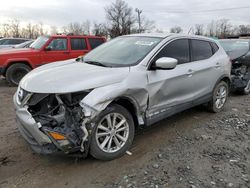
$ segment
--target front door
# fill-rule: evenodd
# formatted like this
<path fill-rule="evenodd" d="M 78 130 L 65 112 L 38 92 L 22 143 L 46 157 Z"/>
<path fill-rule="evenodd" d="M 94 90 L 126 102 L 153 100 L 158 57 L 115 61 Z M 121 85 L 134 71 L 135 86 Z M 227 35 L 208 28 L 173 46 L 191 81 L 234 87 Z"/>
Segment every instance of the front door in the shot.
<path fill-rule="evenodd" d="M 193 96 L 194 91 L 193 64 L 190 60 L 189 39 L 178 39 L 171 42 L 164 47 L 156 56 L 153 61 L 153 62 L 162 57 L 170 57 L 174 58 L 178 60 L 178 64 L 175 69 L 171 70 L 163 70 L 157 69 L 148 71 L 148 82 L 149 102 L 147 114 L 147 118 L 154 122 L 164 118 L 168 114 L 170 115 L 187 108 L 191 106 L 194 95 Z"/>
<path fill-rule="evenodd" d="M 70 52 L 68 46 L 68 41 L 66 37 L 64 38 L 55 38 L 51 40 L 49 44 L 45 48 L 42 57 L 43 61 L 42 64 L 44 64 L 52 62 L 65 60 L 70 59 Z"/>

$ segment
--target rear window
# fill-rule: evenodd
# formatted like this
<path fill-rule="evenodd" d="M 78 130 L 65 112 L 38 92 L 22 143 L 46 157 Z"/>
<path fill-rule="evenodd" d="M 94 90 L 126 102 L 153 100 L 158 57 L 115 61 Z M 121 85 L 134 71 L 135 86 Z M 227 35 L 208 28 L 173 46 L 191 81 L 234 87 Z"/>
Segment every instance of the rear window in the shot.
<path fill-rule="evenodd" d="M 104 40 L 103 39 L 95 38 L 90 38 L 88 39 L 91 47 L 91 49 L 93 49 L 104 43 Z"/>
<path fill-rule="evenodd" d="M 86 42 L 84 38 L 72 38 L 71 40 L 70 38 L 71 44 L 71 49 L 74 50 L 86 50 L 87 48 Z"/>
<path fill-rule="evenodd" d="M 200 40 L 191 40 L 192 42 L 192 61 L 196 61 L 203 60 L 210 58 L 212 55 L 213 57 L 213 51 L 211 46 L 209 42 Z"/>

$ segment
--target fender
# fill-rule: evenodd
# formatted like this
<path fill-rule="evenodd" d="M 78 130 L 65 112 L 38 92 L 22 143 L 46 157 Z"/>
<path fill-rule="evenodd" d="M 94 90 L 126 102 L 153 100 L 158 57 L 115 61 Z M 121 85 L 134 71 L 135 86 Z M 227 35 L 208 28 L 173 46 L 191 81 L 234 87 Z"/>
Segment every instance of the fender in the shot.
<path fill-rule="evenodd" d="M 34 69 L 36 67 L 32 66 L 31 60 L 30 62 L 30 59 L 26 58 L 12 58 L 8 59 L 6 62 L 5 60 L 4 67 L 8 68 L 6 67 L 8 67 L 12 64 L 14 63 L 23 62 L 27 62 L 28 63 L 30 67 Z"/>
<path fill-rule="evenodd" d="M 83 109 L 84 113 L 86 117 L 90 117 L 92 119 L 98 115 L 102 111 L 110 104 L 114 102 L 120 98 L 124 98 L 129 100 L 134 106 L 138 120 L 138 122 L 143 124 L 143 115 L 147 108 L 148 98 L 149 96 L 146 83 L 147 77 L 146 72 L 140 71 L 142 72 L 135 72 L 130 74 L 124 81 L 110 85 L 94 89 L 85 97 L 81 100 L 80 104 Z"/>

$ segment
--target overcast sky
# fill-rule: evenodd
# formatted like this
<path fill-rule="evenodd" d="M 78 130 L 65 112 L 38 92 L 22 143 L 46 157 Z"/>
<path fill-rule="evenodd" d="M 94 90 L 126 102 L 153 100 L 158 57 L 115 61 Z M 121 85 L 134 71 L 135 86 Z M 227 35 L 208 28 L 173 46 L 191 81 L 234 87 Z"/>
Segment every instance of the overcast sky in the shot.
<path fill-rule="evenodd" d="M 172 26 L 179 25 L 186 29 L 186 30 L 197 23 L 202 24 L 206 24 L 213 20 L 224 18 L 230 19 L 233 24 L 250 24 L 250 0 L 192 0 L 125 0 L 133 8 L 138 8 L 143 10 L 143 15 L 150 19 L 155 21 L 156 28 L 167 30 Z M 70 22 L 78 21 L 79 22 L 87 20 L 99 22 L 105 21 L 105 16 L 104 7 L 114 1 L 106 0 L 60 0 L 56 1 L 48 0 L 1 0 L 0 13 L 0 23 L 12 18 L 17 18 L 25 22 L 41 22 L 46 25 L 53 25 L 58 27 L 66 25 Z M 221 10 L 223 9 L 232 9 L 230 10 Z M 219 11 L 214 11 L 215 9 Z"/>

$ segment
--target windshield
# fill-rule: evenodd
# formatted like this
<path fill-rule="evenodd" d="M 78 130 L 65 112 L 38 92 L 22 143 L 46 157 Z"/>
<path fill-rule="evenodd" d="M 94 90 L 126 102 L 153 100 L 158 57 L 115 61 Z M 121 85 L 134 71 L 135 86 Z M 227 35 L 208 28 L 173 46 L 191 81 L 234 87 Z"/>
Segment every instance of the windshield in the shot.
<path fill-rule="evenodd" d="M 241 50 L 248 51 L 249 49 L 249 42 L 247 41 L 234 40 L 230 41 L 220 41 L 221 44 L 225 51 L 229 52 L 233 51 L 237 51 Z"/>
<path fill-rule="evenodd" d="M 37 49 L 41 49 L 44 45 L 49 39 L 49 37 L 43 36 L 42 36 L 38 38 L 30 45 L 30 48 Z"/>
<path fill-rule="evenodd" d="M 134 37 L 130 36 L 128 37 L 121 37 L 114 39 L 109 42 L 103 44 L 92 51 L 85 56 L 84 57 L 84 62 L 88 62 L 99 63 L 105 66 L 119 67 L 124 66 L 128 66 L 135 65 L 141 61 L 162 39 L 161 38 L 151 37 Z"/>

